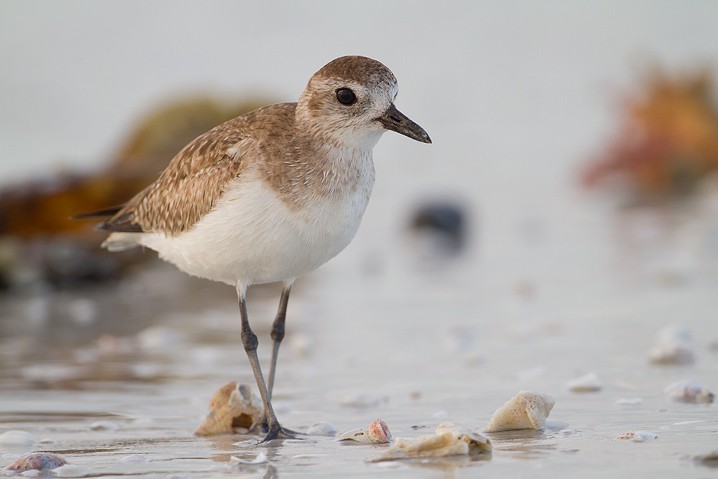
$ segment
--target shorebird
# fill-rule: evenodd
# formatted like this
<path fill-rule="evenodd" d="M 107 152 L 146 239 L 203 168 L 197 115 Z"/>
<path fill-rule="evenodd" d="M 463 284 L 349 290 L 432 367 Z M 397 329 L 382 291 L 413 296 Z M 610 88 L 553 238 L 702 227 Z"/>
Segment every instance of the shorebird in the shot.
<path fill-rule="evenodd" d="M 279 347 L 284 335 L 287 306 L 294 279 L 321 266 L 345 248 L 355 235 L 368 202 L 374 182 L 373 148 L 385 130 L 392 130 L 420 142 L 432 143 L 427 133 L 393 105 L 399 89 L 394 74 L 379 61 L 360 56 L 344 56 L 331 61 L 312 76 L 297 102 L 270 105 L 222 123 L 189 143 L 169 163 L 158 179 L 122 206 L 81 216 L 112 216 L 97 227 L 111 232 L 102 245 L 110 251 L 120 251 L 139 246 L 150 248 L 188 274 L 233 285 L 237 292 L 241 320 L 241 339 L 262 398 L 267 432 L 262 442 L 293 436 L 279 424 L 271 403 Z M 257 356 L 258 339 L 251 329 L 246 308 L 246 291 L 250 285 L 282 281 L 283 289 L 271 331 L 273 346 L 269 373 L 266 383 Z"/>

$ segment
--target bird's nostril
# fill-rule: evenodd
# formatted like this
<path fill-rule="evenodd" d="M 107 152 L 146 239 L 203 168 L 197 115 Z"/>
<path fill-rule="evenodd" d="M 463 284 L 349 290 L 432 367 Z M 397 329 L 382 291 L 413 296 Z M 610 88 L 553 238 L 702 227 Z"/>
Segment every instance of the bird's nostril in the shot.
<path fill-rule="evenodd" d="M 397 123 L 401 123 L 402 122 L 401 118 L 393 115 L 390 115 L 389 118 L 393 121 Z"/>

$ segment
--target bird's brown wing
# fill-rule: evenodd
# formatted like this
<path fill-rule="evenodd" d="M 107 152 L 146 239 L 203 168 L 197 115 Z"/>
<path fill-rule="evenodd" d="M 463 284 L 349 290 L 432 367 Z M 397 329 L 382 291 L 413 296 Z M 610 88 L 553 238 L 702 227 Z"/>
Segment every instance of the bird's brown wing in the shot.
<path fill-rule="evenodd" d="M 188 230 L 204 215 L 208 213 L 220 197 L 231 180 L 238 177 L 245 168 L 252 153 L 254 141 L 246 130 L 247 122 L 245 117 L 239 117 L 216 127 L 192 141 L 175 156 L 156 181 L 140 192 L 128 202 L 108 220 L 100 224 L 97 228 L 115 232 L 159 232 L 169 235 L 175 235 Z"/>

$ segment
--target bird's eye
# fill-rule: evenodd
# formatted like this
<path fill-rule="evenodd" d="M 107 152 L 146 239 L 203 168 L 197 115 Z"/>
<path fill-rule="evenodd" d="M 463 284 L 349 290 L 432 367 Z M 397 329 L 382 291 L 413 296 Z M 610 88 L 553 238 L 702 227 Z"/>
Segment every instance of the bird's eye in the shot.
<path fill-rule="evenodd" d="M 341 88 L 336 91 L 336 96 L 338 101 L 344 105 L 350 105 L 354 104 L 357 100 L 356 96 L 352 90 L 348 88 Z"/>

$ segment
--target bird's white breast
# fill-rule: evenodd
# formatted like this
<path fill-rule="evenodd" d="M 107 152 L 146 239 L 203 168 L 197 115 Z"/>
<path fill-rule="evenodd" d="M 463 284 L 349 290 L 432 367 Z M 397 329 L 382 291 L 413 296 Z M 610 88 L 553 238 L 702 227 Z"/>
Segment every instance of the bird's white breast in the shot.
<path fill-rule="evenodd" d="M 299 207 L 292 207 L 280 198 L 278 193 L 257 174 L 248 174 L 235 181 L 210 212 L 190 230 L 174 237 L 156 233 L 143 234 L 141 244 L 157 251 L 161 258 L 174 264 L 187 273 L 196 276 L 232 284 L 248 285 L 290 279 L 312 271 L 344 249 L 355 235 L 368 202 L 374 179 L 373 165 L 370 151 L 366 158 L 360 158 L 359 174 L 350 183 L 331 195 L 312 196 Z"/>

